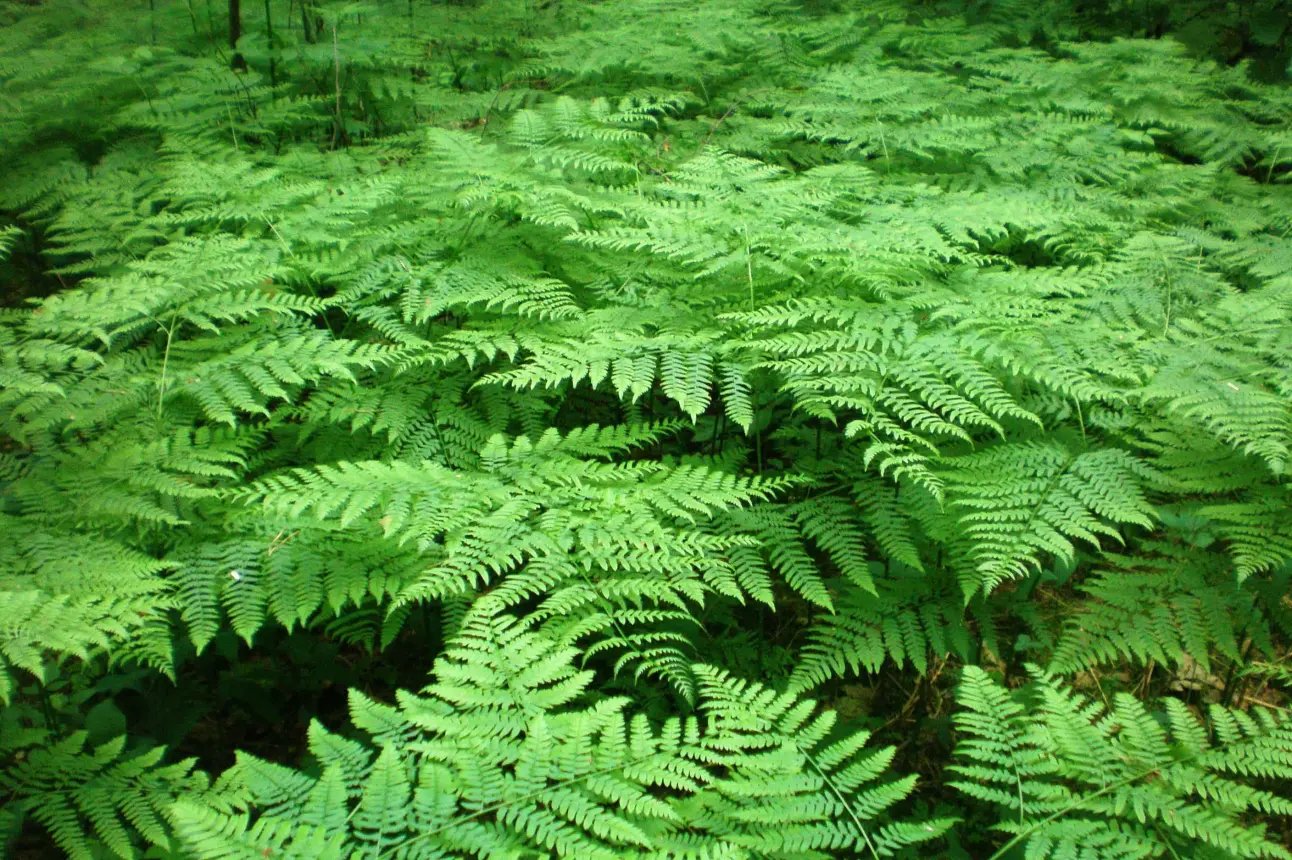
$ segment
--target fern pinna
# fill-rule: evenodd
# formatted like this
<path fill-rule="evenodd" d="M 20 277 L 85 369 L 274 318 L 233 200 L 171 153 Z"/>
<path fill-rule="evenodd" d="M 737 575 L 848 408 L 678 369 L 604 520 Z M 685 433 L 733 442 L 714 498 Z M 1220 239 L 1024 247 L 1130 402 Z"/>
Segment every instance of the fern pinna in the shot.
<path fill-rule="evenodd" d="M 1292 435 L 1292 90 L 1271 78 L 1280 1 L 1248 3 L 1243 32 L 1264 34 L 1261 68 L 1207 63 L 1182 39 L 1126 39 L 1090 4 L 623 0 L 582 2 L 147 4 L 48 1 L 0 8 L 0 602 L 0 841 L 13 856 L 133 857 L 646 855 L 713 857 L 1287 857 Z M 1231 11 L 1185 5 L 1225 29 Z"/>

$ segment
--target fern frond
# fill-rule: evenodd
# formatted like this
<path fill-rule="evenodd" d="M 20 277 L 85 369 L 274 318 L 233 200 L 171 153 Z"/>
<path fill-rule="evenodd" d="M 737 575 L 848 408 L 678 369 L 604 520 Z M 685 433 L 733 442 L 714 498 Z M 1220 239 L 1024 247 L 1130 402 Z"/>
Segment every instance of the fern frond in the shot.
<path fill-rule="evenodd" d="M 11 815 L 29 816 L 50 832 L 60 849 L 72 858 L 98 857 L 104 848 L 121 858 L 138 857 L 142 843 L 163 846 L 168 845 L 172 803 L 179 797 L 202 799 L 209 790 L 206 774 L 194 770 L 194 758 L 173 764 L 162 764 L 165 748 L 127 750 L 124 736 L 90 747 L 85 732 L 77 732 L 51 745 L 30 749 L 21 760 L 0 773 L 0 785 L 9 797 Z"/>
<path fill-rule="evenodd" d="M 1292 735 L 1287 719 L 1263 711 L 1257 721 L 1213 705 L 1210 732 L 1181 701 L 1167 699 L 1162 722 L 1130 694 L 1118 694 L 1110 706 L 1099 705 L 1060 686 L 1057 681 L 1035 670 L 1032 684 L 1022 692 L 1035 703 L 1028 708 L 976 666 L 966 669 L 957 695 L 964 710 L 955 719 L 965 736 L 956 751 L 965 763 L 952 766 L 960 778 L 952 785 L 976 800 L 1003 809 L 999 829 L 1014 835 L 1000 851 L 1021 843 L 1047 857 L 1096 850 L 1112 844 L 1135 848 L 1130 856 L 1182 851 L 1199 844 L 1236 857 L 1287 857 L 1287 849 L 1267 838 L 1264 826 L 1245 817 L 1252 812 L 1287 815 L 1292 803 L 1243 779 L 1257 775 L 1288 779 L 1287 756 Z"/>
<path fill-rule="evenodd" d="M 961 517 L 977 568 L 974 580 L 963 583 L 966 594 L 990 590 L 1004 580 L 1023 576 L 1039 564 L 1039 553 L 1053 554 L 1071 563 L 1076 551 L 1071 539 L 1076 537 L 1098 547 L 1100 535 L 1125 542 L 1114 524 L 1131 524 L 1152 529 L 1154 513 L 1141 488 L 1141 482 L 1151 475 L 1147 467 L 1116 448 L 1075 454 L 1057 443 L 998 446 L 983 453 L 947 460 L 948 498 L 951 506 L 971 510 Z"/>
<path fill-rule="evenodd" d="M 951 822 L 941 820 L 884 825 L 875 820 L 912 790 L 913 778 L 877 783 L 891 760 L 892 750 L 865 752 L 865 734 L 836 734 L 832 712 L 817 713 L 813 703 L 740 681 L 711 667 L 697 666 L 703 718 L 672 719 L 657 727 L 618 698 L 579 705 L 593 676 L 571 665 L 577 650 L 563 647 L 510 618 L 476 618 L 436 663 L 435 680 L 419 697 L 401 692 L 397 708 L 352 695 L 352 720 L 373 735 L 379 754 L 315 728 L 311 747 L 324 765 L 322 777 L 309 776 L 243 755 L 229 780 L 247 794 L 260 818 L 251 826 L 246 814 L 184 803 L 175 810 L 180 838 L 197 857 L 224 857 L 233 852 L 268 848 L 294 857 L 306 847 L 342 853 L 379 851 L 408 856 L 524 850 L 611 857 L 636 849 L 668 854 L 724 851 L 814 853 L 826 850 L 891 851 L 937 837 Z M 349 749 L 341 760 L 328 747 Z"/>

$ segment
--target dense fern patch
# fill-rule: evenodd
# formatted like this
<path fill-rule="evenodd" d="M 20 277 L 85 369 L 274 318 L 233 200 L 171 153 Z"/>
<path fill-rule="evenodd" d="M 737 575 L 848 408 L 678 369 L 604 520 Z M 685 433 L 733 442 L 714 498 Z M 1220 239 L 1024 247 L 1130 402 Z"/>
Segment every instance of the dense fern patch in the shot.
<path fill-rule="evenodd" d="M 1174 38 L 1116 39 L 1061 4 L 797 3 L 780 0 L 243 4 L 236 47 L 223 5 L 46 2 L 0 6 L 0 509 L 0 841 L 13 856 L 408 858 L 553 856 L 1087 858 L 1292 856 L 1292 463 L 1292 89 L 1268 73 L 1287 32 L 1266 43 L 1265 69 L 1218 65 Z"/>

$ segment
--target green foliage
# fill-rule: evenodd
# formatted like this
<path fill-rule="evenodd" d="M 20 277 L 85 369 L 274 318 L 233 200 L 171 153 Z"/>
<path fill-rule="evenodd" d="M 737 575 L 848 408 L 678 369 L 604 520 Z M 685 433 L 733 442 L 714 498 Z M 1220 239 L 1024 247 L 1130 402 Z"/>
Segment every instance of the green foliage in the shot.
<path fill-rule="evenodd" d="M 1191 554 L 1167 549 L 1159 559 L 1147 555 L 1128 561 L 1113 560 L 1116 568 L 1093 576 L 1081 586 L 1091 599 L 1083 600 L 1066 622 L 1053 654 L 1051 670 L 1067 674 L 1089 665 L 1111 665 L 1122 659 L 1182 664 L 1187 660 L 1196 661 L 1204 670 L 1211 671 L 1212 653 L 1235 663 L 1243 660 L 1242 647 L 1266 653 L 1278 650 L 1273 644 L 1280 619 L 1268 617 L 1264 608 L 1272 605 L 1259 594 L 1233 588 L 1231 570 L 1211 559 L 1190 558 Z M 1268 583 L 1272 593 L 1287 592 L 1285 573 Z"/>
<path fill-rule="evenodd" d="M 812 689 L 830 678 L 865 672 L 877 674 L 887 659 L 899 665 L 907 662 L 922 675 L 927 671 L 931 654 L 936 659 L 952 653 L 963 660 L 972 658 L 971 636 L 960 594 L 949 582 L 935 583 L 906 571 L 885 582 L 882 592 L 868 592 L 854 586 L 846 589 L 834 613 L 818 618 L 805 634 L 806 639 L 789 685 L 795 689 Z"/>
<path fill-rule="evenodd" d="M 1056 679 L 1034 670 L 1026 704 L 990 679 L 980 667 L 968 666 L 957 696 L 965 710 L 955 718 L 965 737 L 956 751 L 966 763 L 950 767 L 960 779 L 950 784 L 976 799 L 1002 807 L 1000 829 L 1014 836 L 1007 845 L 1025 843 L 1028 857 L 1098 856 L 1103 857 L 1144 857 L 1184 851 L 1238 857 L 1288 857 L 1288 850 L 1266 835 L 1264 826 L 1250 822 L 1252 816 L 1292 814 L 1292 805 L 1282 792 L 1263 789 L 1291 779 L 1292 722 L 1276 712 L 1259 708 L 1249 713 L 1211 706 L 1204 724 L 1180 699 L 1165 699 L 1163 713 L 1155 714 L 1127 693 L 1118 693 L 1111 704 L 1102 705 L 1063 687 Z"/>
<path fill-rule="evenodd" d="M 876 783 L 891 761 L 893 749 L 865 750 L 866 732 L 837 734 L 833 712 L 816 710 L 814 703 L 735 679 L 719 669 L 696 666 L 702 693 L 699 714 L 654 725 L 622 698 L 603 698 L 584 705 L 594 673 L 572 665 L 578 650 L 501 616 L 468 625 L 436 664 L 433 683 L 421 695 L 401 694 L 397 708 L 351 693 L 350 716 L 380 750 L 312 725 L 309 744 L 319 772 L 313 776 L 245 755 L 225 777 L 226 787 L 241 797 L 228 812 L 187 802 L 176 809 L 178 835 L 199 857 L 239 856 L 268 851 L 274 856 L 517 856 L 533 853 L 614 857 L 643 851 L 665 856 L 827 855 L 834 850 L 888 856 L 901 847 L 937 837 L 951 822 L 933 820 L 917 828 L 876 820 L 911 791 L 914 777 Z"/>
<path fill-rule="evenodd" d="M 78 732 L 52 743 L 38 733 L 5 732 L 3 748 L 6 755 L 18 754 L 19 760 L 0 775 L 0 787 L 7 795 L 6 807 L 0 814 L 0 833 L 10 835 L 26 816 L 48 829 L 59 849 L 74 859 L 102 856 L 97 847 L 105 847 L 113 856 L 127 858 L 138 856 L 142 842 L 167 846 L 174 824 L 172 807 L 178 797 L 205 798 L 209 790 L 206 775 L 193 771 L 194 759 L 162 765 L 165 748 L 128 751 L 124 735 L 97 745 L 88 745 L 86 732 Z"/>
<path fill-rule="evenodd" d="M 1262 3 L 1184 3 L 1150 26 L 1156 4 L 618 0 L 614 2 L 241 3 L 241 41 L 229 47 L 227 5 L 42 1 L 0 7 L 0 603 L 2 849 L 92 857 L 439 856 L 976 857 L 1287 856 L 1288 659 L 1292 645 L 1292 484 L 1292 91 L 1268 72 L 1289 39 Z M 1256 69 L 1203 62 L 1193 14 L 1241 37 Z M 1031 683 L 1011 693 L 984 673 L 1016 678 L 1035 663 Z"/>

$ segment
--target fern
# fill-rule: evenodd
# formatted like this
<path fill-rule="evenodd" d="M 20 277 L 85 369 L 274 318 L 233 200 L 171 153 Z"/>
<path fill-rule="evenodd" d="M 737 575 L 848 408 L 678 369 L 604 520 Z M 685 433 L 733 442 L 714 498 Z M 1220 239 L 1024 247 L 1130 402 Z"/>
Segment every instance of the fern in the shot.
<path fill-rule="evenodd" d="M 207 777 L 199 771 L 193 771 L 194 759 L 163 765 L 164 748 L 127 750 L 124 736 L 90 747 L 83 731 L 46 746 L 21 745 L 29 750 L 21 761 L 0 772 L 0 785 L 9 797 L 3 816 L 12 822 L 28 816 L 50 831 L 59 849 L 71 858 L 92 858 L 105 849 L 113 856 L 128 858 L 138 856 L 140 837 L 153 845 L 168 845 L 172 818 L 171 805 L 178 796 L 203 797 L 209 792 Z M 6 744 L 5 753 L 11 754 L 17 750 Z"/>
<path fill-rule="evenodd" d="M 948 493 L 952 505 L 971 511 L 961 517 L 976 565 L 976 580 L 963 583 L 969 595 L 978 587 L 989 590 L 1004 579 L 1024 575 L 1028 567 L 1037 565 L 1039 552 L 1053 553 L 1072 562 L 1076 552 L 1070 538 L 1079 538 L 1098 547 L 1100 535 L 1120 543 L 1125 541 L 1111 523 L 1129 523 L 1152 529 L 1152 508 L 1144 497 L 1139 482 L 1152 475 L 1131 457 L 1115 449 L 1075 454 L 1058 445 L 1024 445 L 993 448 L 983 453 L 948 461 Z"/>
<path fill-rule="evenodd" d="M 1161 720 L 1128 694 L 1120 694 L 1106 707 L 1064 688 L 1052 678 L 1036 671 L 1027 693 L 1034 706 L 1026 706 L 977 667 L 967 667 L 957 695 L 964 710 L 956 719 L 966 737 L 957 748 L 965 763 L 952 766 L 960 780 L 951 784 L 976 800 L 1001 808 L 1002 822 L 996 827 L 1013 837 L 992 856 L 1002 856 L 1014 845 L 1025 844 L 1029 856 L 1050 857 L 1084 851 L 1103 856 L 1150 856 L 1201 845 L 1235 857 L 1285 857 L 1287 850 L 1265 836 L 1265 828 L 1246 819 L 1250 813 L 1288 815 L 1288 800 L 1259 786 L 1261 780 L 1287 780 L 1287 745 L 1292 742 L 1287 721 L 1275 712 L 1259 711 L 1250 715 L 1212 706 L 1207 726 L 1179 700 L 1167 699 Z"/>
<path fill-rule="evenodd" d="M 617 698 L 582 703 L 593 673 L 578 671 L 571 662 L 576 652 L 506 617 L 471 622 L 436 664 L 435 681 L 420 695 L 402 694 L 396 708 L 353 693 L 350 717 L 381 751 L 312 726 L 311 749 L 322 769 L 315 777 L 245 755 L 225 777 L 227 786 L 246 797 L 230 812 L 188 801 L 176 807 L 179 837 L 195 856 L 208 858 L 264 850 L 293 857 L 315 850 L 336 857 L 390 853 L 410 857 L 519 852 L 619 856 L 625 851 L 707 853 L 728 851 L 815 857 L 839 849 L 880 856 L 940 834 L 951 822 L 884 823 L 882 813 L 912 790 L 913 778 L 878 783 L 892 750 L 864 751 L 865 733 L 832 735 L 834 716 L 794 697 L 738 681 L 711 667 L 697 667 L 702 693 L 700 715 L 655 725 Z M 259 816 L 251 826 L 245 809 Z"/>
<path fill-rule="evenodd" d="M 940 587 L 910 574 L 887 579 L 880 593 L 869 593 L 857 587 L 847 588 L 833 613 L 819 616 L 806 631 L 806 640 L 790 680 L 790 689 L 805 690 L 821 685 L 829 679 L 863 671 L 875 675 L 888 660 L 900 665 L 908 663 L 922 674 L 928 671 L 930 661 L 955 656 L 968 661 L 973 655 L 973 645 L 961 595 L 944 584 Z"/>
<path fill-rule="evenodd" d="M 0 15 L 0 697 L 11 812 L 0 821 L 6 853 L 389 856 L 566 854 L 692 856 L 1278 856 L 1286 837 L 1283 669 L 1292 639 L 1287 464 L 1292 435 L 1292 212 L 1285 0 L 1175 4 L 780 0 L 568 2 L 144 4 L 50 2 L 3 6 Z M 946 770 L 948 679 L 962 669 L 961 753 Z M 1253 63 L 1206 62 L 1203 31 L 1236 35 Z M 207 755 L 220 789 L 160 757 L 163 746 Z M 1017 678 L 1029 661 L 1052 671 L 1014 695 L 984 680 L 984 669 Z M 129 740 L 105 747 L 98 714 L 128 713 Z M 315 721 L 303 759 L 285 739 L 293 721 Z M 392 692 L 434 663 L 437 680 L 420 696 Z M 849 716 L 863 712 L 885 752 L 867 752 Z M 348 686 L 354 732 L 327 733 Z M 1204 725 L 1181 710 L 1220 697 Z M 811 689 L 840 709 L 838 718 L 799 697 Z M 1097 684 L 1101 709 L 1068 689 Z"/>
<path fill-rule="evenodd" d="M 1188 554 L 1166 551 L 1160 559 L 1144 558 L 1118 564 L 1080 586 L 1090 595 L 1065 622 L 1064 631 L 1055 648 L 1050 670 L 1067 674 L 1087 665 L 1105 665 L 1130 658 L 1140 662 L 1180 663 L 1187 658 L 1210 670 L 1214 654 L 1232 661 L 1241 661 L 1240 643 L 1246 639 L 1264 651 L 1273 642 L 1271 625 L 1256 595 L 1233 589 L 1231 573 L 1223 563 L 1190 558 Z"/>

